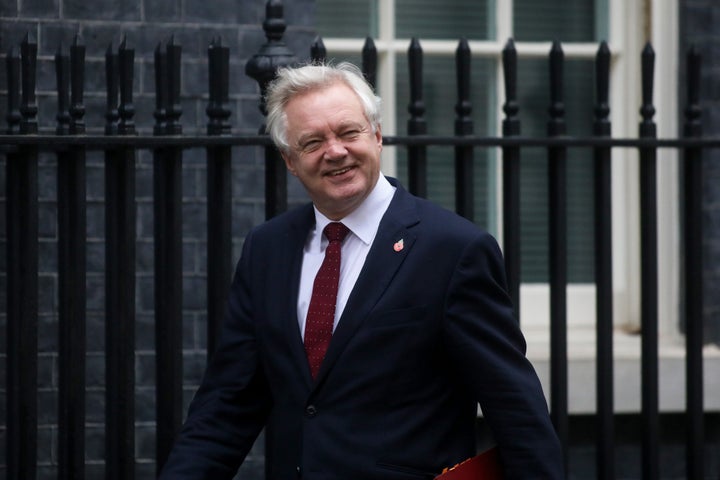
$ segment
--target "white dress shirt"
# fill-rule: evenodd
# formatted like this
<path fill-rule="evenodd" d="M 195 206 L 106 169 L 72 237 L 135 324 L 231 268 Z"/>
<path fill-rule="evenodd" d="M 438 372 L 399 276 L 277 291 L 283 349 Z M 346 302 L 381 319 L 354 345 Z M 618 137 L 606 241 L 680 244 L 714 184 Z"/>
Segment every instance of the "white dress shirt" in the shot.
<path fill-rule="evenodd" d="M 340 220 L 350 231 L 344 240 L 341 249 L 341 259 L 340 274 L 333 330 L 337 327 L 338 322 L 362 268 L 379 227 L 379 223 L 391 202 L 395 189 L 381 173 L 378 182 L 368 196 L 359 207 L 346 217 Z M 311 230 L 305 243 L 299 290 L 297 310 L 300 332 L 304 339 L 305 324 L 315 277 L 323 261 L 328 241 L 322 233 L 326 225 L 332 222 L 315 208 L 315 227 Z"/>

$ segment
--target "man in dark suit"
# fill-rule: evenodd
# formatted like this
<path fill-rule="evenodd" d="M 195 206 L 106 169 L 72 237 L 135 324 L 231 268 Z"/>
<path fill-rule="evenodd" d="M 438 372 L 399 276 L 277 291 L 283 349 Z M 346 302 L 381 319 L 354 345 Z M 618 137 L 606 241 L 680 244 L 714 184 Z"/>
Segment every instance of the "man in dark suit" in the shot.
<path fill-rule="evenodd" d="M 427 479 L 475 454 L 475 431 L 478 403 L 494 437 L 506 479 L 563 477 L 562 454 L 535 371 L 524 355 L 526 347 L 507 294 L 502 256 L 494 238 L 467 220 L 406 192 L 396 181 L 380 174 L 380 102 L 355 66 L 343 64 L 282 69 L 268 91 L 268 128 L 289 169 L 305 187 L 313 203 L 280 215 L 253 230 L 246 238 L 230 292 L 228 312 L 220 343 L 191 406 L 185 424 L 162 473 L 162 479 L 231 479 L 262 429 L 268 426 L 268 470 L 270 479 Z M 323 234 L 328 223 L 345 232 L 344 240 Z"/>

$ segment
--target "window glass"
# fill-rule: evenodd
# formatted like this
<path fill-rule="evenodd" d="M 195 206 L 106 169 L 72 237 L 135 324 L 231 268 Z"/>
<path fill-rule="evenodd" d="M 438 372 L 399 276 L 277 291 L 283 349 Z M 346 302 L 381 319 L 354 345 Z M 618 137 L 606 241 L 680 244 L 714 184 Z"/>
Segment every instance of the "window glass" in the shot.
<path fill-rule="evenodd" d="M 519 41 L 551 41 L 555 40 L 563 42 L 591 42 L 596 40 L 600 32 L 596 32 L 595 11 L 595 4 L 597 0 L 554 0 L 550 2 L 533 0 L 514 0 L 513 6 L 514 38 Z"/>
<path fill-rule="evenodd" d="M 491 32 L 488 21 L 494 20 L 493 15 L 489 15 L 488 6 L 493 0 L 446 0 L 442 1 L 430 0 L 396 0 L 396 34 L 398 38 L 410 38 L 415 37 L 427 39 L 458 39 L 463 38 L 477 40 L 489 39 Z"/>
<path fill-rule="evenodd" d="M 454 56 L 440 57 L 426 55 L 423 61 L 423 100 L 426 108 L 424 116 L 427 124 L 427 133 L 435 135 L 453 135 L 456 114 L 457 93 Z M 494 134 L 496 112 L 494 100 L 494 61 L 485 59 L 473 58 L 471 65 L 471 103 L 475 134 L 486 135 Z M 454 165 L 454 148 L 432 146 L 427 148 L 428 198 L 451 210 L 455 210 Z M 479 149 L 474 150 L 475 222 L 490 230 L 495 230 L 494 222 L 496 205 L 494 197 L 494 178 L 491 149 Z M 408 62 L 406 54 L 397 57 L 396 71 L 399 72 L 396 85 L 397 92 L 396 105 L 398 116 L 397 130 L 399 134 L 407 134 L 408 108 L 410 101 Z M 398 175 L 407 186 L 407 149 L 399 148 L 397 152 Z"/>
<path fill-rule="evenodd" d="M 523 148 L 521 152 L 521 234 L 522 278 L 524 282 L 548 282 L 548 221 L 550 213 L 548 209 L 548 167 L 547 150 L 538 148 Z M 592 151 L 588 149 L 572 148 L 567 150 L 567 220 L 568 242 L 568 281 L 573 282 L 593 282 L 594 239 L 593 234 L 593 174 Z M 549 104 L 549 68 L 547 59 L 527 59 L 518 61 L 518 101 L 520 109 L 521 133 L 528 136 L 541 137 L 546 135 Z M 594 90 L 594 66 L 591 60 L 566 60 L 564 67 L 564 98 L 566 130 L 569 135 L 588 135 L 592 133 Z"/>
<path fill-rule="evenodd" d="M 426 0 L 395 0 L 395 37 L 427 39 L 495 39 L 495 0 L 448 0 L 441 2 Z M 515 40 L 535 42 L 593 42 L 607 33 L 607 0 L 558 0 L 551 2 L 539 2 L 535 0 L 514 0 L 512 13 Z M 540 148 L 522 148 L 521 153 L 521 245 L 523 282 L 548 282 L 547 150 Z M 593 282 L 593 187 L 592 153 L 589 149 L 571 148 L 567 152 L 568 230 L 568 279 L 572 282 Z M 457 101 L 454 52 L 424 56 L 424 87 L 425 116 L 428 134 L 452 135 L 456 114 L 454 108 Z M 317 0 L 318 30 L 324 37 L 359 38 L 377 35 L 378 0 Z M 546 136 L 549 96 L 548 56 L 541 59 L 519 59 L 518 96 L 523 136 Z M 568 135 L 586 135 L 592 132 L 594 85 L 592 59 L 565 61 L 564 92 L 565 117 Z M 497 135 L 495 129 L 498 122 L 496 80 L 497 59 L 472 59 L 472 113 L 476 135 Z M 478 148 L 474 150 L 475 222 L 496 233 L 496 148 Z M 454 170 L 454 151 L 452 147 L 427 147 L 428 197 L 450 209 L 455 209 Z M 407 131 L 409 88 L 407 57 L 401 53 L 396 58 L 396 98 L 383 98 L 396 106 L 397 133 L 403 134 Z M 405 148 L 397 148 L 397 175 L 407 186 L 407 152 Z M 351 59 L 359 63 L 359 53 Z"/>
<path fill-rule="evenodd" d="M 377 37 L 377 21 L 376 0 L 316 0 L 316 17 L 318 32 L 324 38 L 356 38 Z"/>

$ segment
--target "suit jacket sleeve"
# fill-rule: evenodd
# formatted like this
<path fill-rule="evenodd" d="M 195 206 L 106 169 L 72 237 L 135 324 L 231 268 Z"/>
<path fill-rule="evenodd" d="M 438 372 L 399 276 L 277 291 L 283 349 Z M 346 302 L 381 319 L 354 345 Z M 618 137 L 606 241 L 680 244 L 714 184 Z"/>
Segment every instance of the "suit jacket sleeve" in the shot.
<path fill-rule="evenodd" d="M 564 478 L 563 465 L 560 445 L 548 415 L 547 406 L 536 372 L 525 356 L 526 344 L 512 311 L 512 306 L 507 292 L 502 256 L 494 239 L 488 234 L 483 233 L 467 246 L 460 259 L 448 289 L 445 326 L 445 338 L 459 377 L 466 380 L 466 388 L 470 389 L 479 402 L 484 416 L 494 435 L 507 479 L 532 478 Z"/>
<path fill-rule="evenodd" d="M 233 477 L 266 422 L 272 401 L 259 358 L 253 322 L 253 310 L 250 292 L 251 285 L 250 256 L 252 241 L 248 235 L 231 287 L 227 312 L 218 348 L 211 360 L 200 387 L 191 403 L 186 421 L 160 476 L 161 479 L 229 479 Z"/>

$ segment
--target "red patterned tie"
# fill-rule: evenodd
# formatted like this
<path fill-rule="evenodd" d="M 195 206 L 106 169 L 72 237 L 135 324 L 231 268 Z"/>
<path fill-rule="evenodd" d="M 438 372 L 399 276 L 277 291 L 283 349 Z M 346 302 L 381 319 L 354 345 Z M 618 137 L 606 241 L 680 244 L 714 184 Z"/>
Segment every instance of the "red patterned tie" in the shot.
<path fill-rule="evenodd" d="M 332 336 L 336 304 L 341 258 L 341 244 L 349 230 L 343 223 L 334 222 L 327 225 L 323 232 L 329 241 L 323 262 L 315 278 L 305 326 L 304 344 L 313 379 L 315 378 L 324 357 Z"/>

